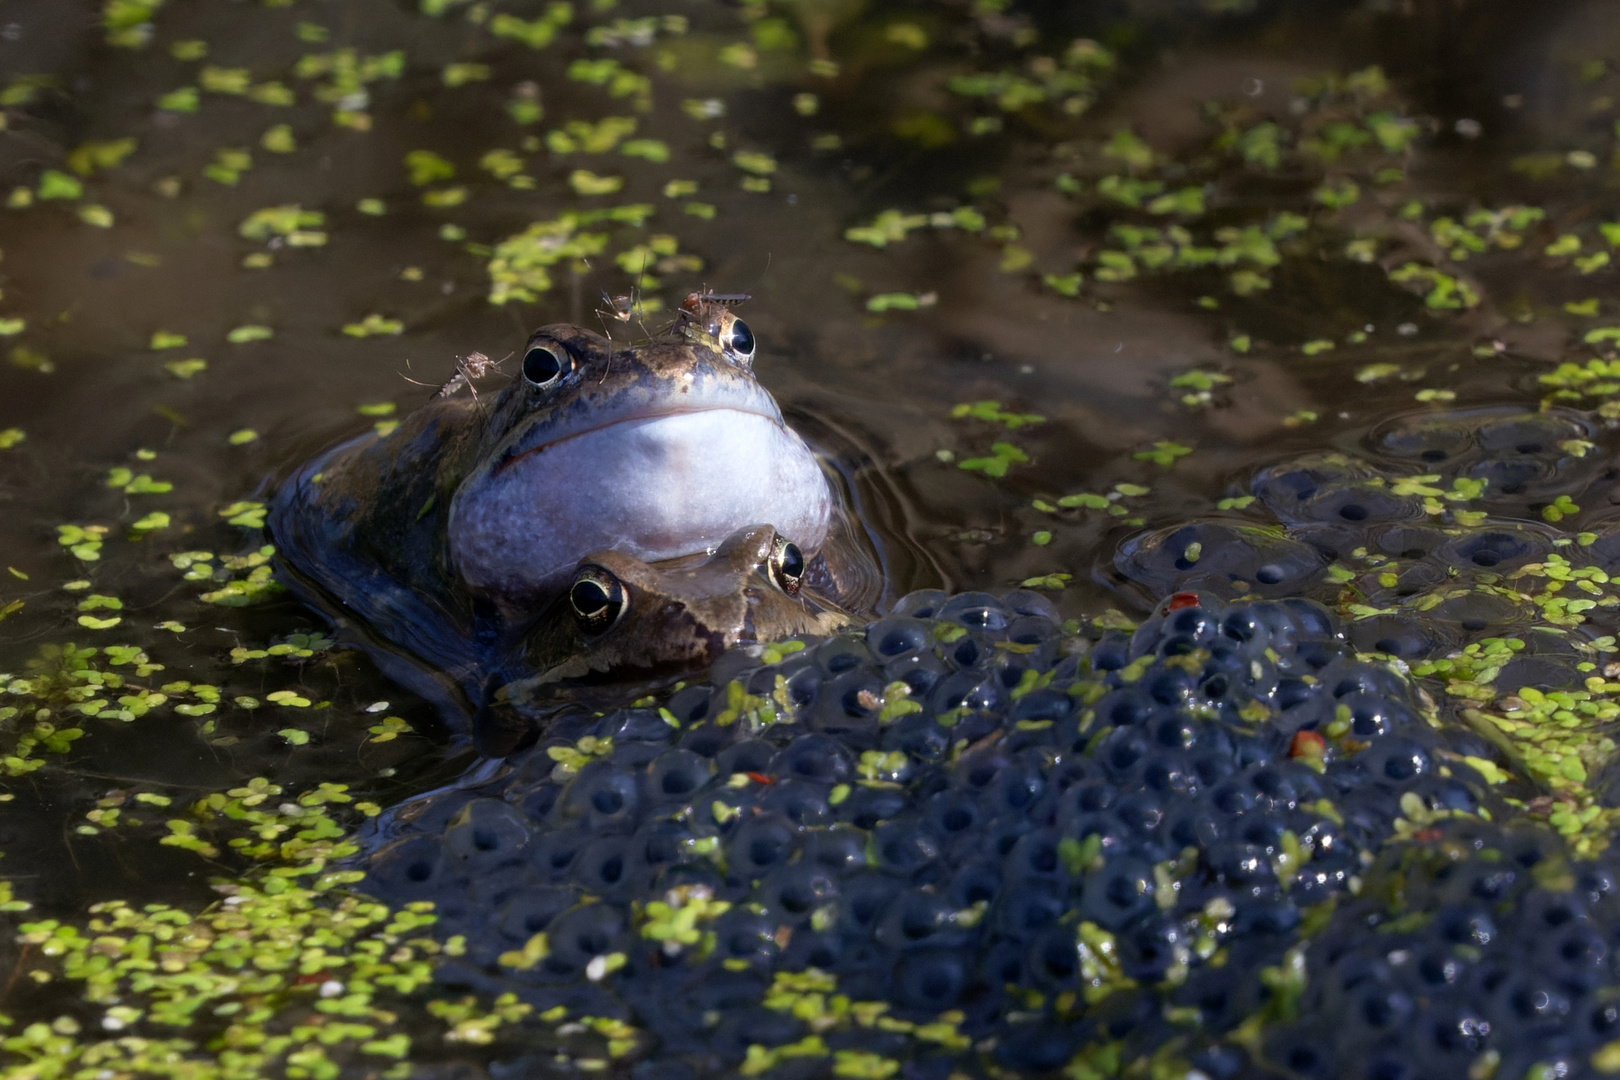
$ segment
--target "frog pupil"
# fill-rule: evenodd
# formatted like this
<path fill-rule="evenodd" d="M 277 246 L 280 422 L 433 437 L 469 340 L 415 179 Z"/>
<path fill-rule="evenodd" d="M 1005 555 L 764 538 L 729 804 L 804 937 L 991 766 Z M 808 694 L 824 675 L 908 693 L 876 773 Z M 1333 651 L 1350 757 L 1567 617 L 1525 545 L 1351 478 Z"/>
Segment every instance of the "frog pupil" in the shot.
<path fill-rule="evenodd" d="M 782 571 L 785 576 L 796 579 L 802 576 L 804 569 L 804 562 L 802 553 L 796 545 L 790 543 L 785 546 L 781 562 Z"/>
<path fill-rule="evenodd" d="M 779 538 L 775 544 L 770 563 L 772 575 L 777 585 L 790 595 L 797 595 L 805 568 L 805 563 L 801 550 L 793 543 Z"/>
<path fill-rule="evenodd" d="M 581 628 L 590 633 L 600 633 L 610 627 L 623 612 L 626 600 L 622 585 L 610 574 L 598 568 L 591 568 L 581 573 L 570 588 L 569 599 L 575 617 Z"/>
<path fill-rule="evenodd" d="M 554 351 L 543 346 L 535 346 L 526 353 L 523 363 L 523 374 L 526 380 L 536 385 L 543 386 L 555 380 L 563 370 L 563 363 Z"/>
<path fill-rule="evenodd" d="M 730 329 L 729 344 L 729 351 L 742 358 L 751 358 L 755 350 L 756 345 L 754 335 L 746 323 L 739 319 L 735 319 Z"/>
<path fill-rule="evenodd" d="M 585 580 L 575 584 L 572 591 L 571 598 L 575 610 L 583 616 L 593 616 L 599 614 L 610 602 L 606 591 L 600 583 L 592 580 Z"/>

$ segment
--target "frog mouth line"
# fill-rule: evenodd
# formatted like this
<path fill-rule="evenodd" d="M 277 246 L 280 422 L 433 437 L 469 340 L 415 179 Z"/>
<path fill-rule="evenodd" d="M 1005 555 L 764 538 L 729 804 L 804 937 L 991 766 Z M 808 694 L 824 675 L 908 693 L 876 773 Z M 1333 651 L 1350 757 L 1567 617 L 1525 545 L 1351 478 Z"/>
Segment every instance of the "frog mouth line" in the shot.
<path fill-rule="evenodd" d="M 623 425 L 655 421 L 712 412 L 733 412 L 743 416 L 767 421 L 777 428 L 786 428 L 780 416 L 732 405 L 713 405 L 681 408 L 672 408 L 633 414 L 621 417 L 549 440 L 537 446 L 511 453 L 494 466 L 490 473 L 497 475 L 524 459 L 537 455 L 567 442 Z"/>

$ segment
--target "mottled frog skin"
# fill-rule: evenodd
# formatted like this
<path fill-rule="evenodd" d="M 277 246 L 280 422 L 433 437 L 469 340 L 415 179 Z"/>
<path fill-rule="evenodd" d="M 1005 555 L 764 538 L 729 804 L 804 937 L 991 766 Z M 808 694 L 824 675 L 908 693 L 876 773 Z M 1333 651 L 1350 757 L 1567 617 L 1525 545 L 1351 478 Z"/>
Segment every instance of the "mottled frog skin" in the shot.
<path fill-rule="evenodd" d="M 871 557 L 846 522 L 827 472 L 753 375 L 753 334 L 723 309 L 715 318 L 681 320 L 660 338 L 629 348 L 582 328 L 559 324 L 537 329 L 525 346 L 520 370 L 494 399 L 439 395 L 386 435 L 373 433 L 340 445 L 299 468 L 274 494 L 269 521 L 285 580 L 397 678 L 453 714 L 476 715 L 494 699 L 534 703 L 546 687 L 695 666 L 735 643 L 831 629 L 870 607 L 882 586 Z"/>

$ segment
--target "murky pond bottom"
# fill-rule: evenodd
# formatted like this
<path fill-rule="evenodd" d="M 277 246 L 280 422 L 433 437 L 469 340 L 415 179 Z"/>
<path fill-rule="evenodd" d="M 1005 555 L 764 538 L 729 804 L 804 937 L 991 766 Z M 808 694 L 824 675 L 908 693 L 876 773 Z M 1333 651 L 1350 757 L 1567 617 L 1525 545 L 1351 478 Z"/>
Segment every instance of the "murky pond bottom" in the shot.
<path fill-rule="evenodd" d="M 0 772 L 7 1076 L 756 1075 L 1582 1076 L 1617 1072 L 1614 718 L 1620 380 L 1612 256 L 1620 25 L 1603 5 L 1398 5 L 911 3 L 160 2 L 11 0 L 0 27 L 1 280 L 0 533 Z M 761 380 L 847 484 L 888 574 L 878 622 L 836 637 L 739 653 L 651 699 L 568 713 L 517 758 L 479 763 L 458 731 L 280 590 L 263 519 L 273 485 L 328 445 L 395 424 L 476 353 L 502 359 L 547 321 L 589 325 L 627 343 L 660 330 L 683 295 L 745 291 Z"/>

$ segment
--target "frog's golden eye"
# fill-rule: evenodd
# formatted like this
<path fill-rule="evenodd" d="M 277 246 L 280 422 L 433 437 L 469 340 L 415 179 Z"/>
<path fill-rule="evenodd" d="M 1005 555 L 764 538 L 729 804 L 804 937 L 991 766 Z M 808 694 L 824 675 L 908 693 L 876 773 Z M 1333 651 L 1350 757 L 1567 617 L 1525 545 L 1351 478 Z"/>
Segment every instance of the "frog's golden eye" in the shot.
<path fill-rule="evenodd" d="M 777 537 L 773 544 L 771 553 L 768 560 L 768 567 L 772 581 L 786 594 L 793 596 L 799 593 L 806 564 L 801 551 L 795 544 L 781 537 Z"/>
<path fill-rule="evenodd" d="M 722 326 L 719 337 L 720 344 L 724 350 L 732 359 L 744 364 L 751 364 L 756 348 L 756 342 L 753 333 L 746 323 L 740 319 L 731 319 L 729 326 Z"/>
<path fill-rule="evenodd" d="M 535 387 L 544 388 L 554 383 L 564 374 L 572 369 L 572 359 L 562 349 L 539 345 L 535 345 L 528 349 L 524 357 L 522 368 L 524 378 Z"/>
<path fill-rule="evenodd" d="M 587 564 L 579 569 L 569 590 L 569 600 L 576 623 L 586 634 L 602 634 L 620 619 L 629 606 L 628 594 L 619 579 L 602 567 Z"/>

